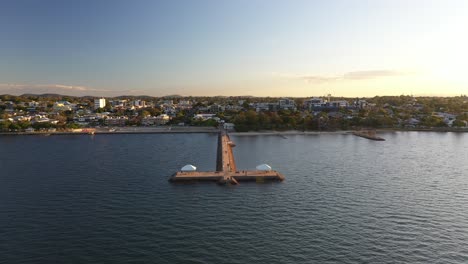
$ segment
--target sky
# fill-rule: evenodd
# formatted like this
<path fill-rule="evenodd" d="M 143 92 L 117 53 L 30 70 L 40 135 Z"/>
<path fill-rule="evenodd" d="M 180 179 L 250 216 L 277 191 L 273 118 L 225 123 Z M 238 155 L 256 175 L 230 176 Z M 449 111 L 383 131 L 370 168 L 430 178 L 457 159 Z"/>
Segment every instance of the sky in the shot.
<path fill-rule="evenodd" d="M 307 0 L 196 0 L 192 1 L 180 0 L 83 0 L 77 1 L 55 0 L 1 0 L 0 8 L 0 94 L 47 93 L 102 96 L 133 95 L 161 96 L 174 94 L 200 96 L 279 96 L 302 97 L 327 95 L 353 97 L 370 97 L 378 95 L 454 96 L 468 93 L 468 0 L 326 0 L 321 1 Z"/>

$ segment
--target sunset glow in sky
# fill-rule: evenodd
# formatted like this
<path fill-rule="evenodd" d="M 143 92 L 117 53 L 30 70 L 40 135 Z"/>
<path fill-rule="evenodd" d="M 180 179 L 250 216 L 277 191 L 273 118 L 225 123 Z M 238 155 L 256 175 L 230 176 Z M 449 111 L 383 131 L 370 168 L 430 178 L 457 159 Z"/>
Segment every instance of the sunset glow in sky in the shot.
<path fill-rule="evenodd" d="M 6 0 L 0 2 L 0 94 L 49 93 L 108 96 L 121 95 L 148 95 L 159 96 L 171 94 L 192 95 L 237 95 L 306 97 L 332 94 L 337 96 L 360 97 L 409 94 L 420 95 L 453 95 L 468 94 L 468 1 L 462 0 L 387 0 L 365 1 L 344 0 L 340 1 L 284 0 L 189 1 L 181 0 L 170 1 L 144 0 L 135 1 L 105 0 L 98 1 Z"/>

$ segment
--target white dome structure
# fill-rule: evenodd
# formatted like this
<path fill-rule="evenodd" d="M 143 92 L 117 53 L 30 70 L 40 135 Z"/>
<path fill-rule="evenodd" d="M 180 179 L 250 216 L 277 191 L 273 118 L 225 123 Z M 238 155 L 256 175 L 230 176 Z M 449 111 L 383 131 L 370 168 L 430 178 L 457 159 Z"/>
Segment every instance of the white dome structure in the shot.
<path fill-rule="evenodd" d="M 181 168 L 181 171 L 185 172 L 192 171 L 196 171 L 197 168 L 194 166 L 190 164 L 189 164 L 185 165 L 185 166 Z"/>
<path fill-rule="evenodd" d="M 257 171 L 258 170 L 265 171 L 270 171 L 272 170 L 271 166 L 270 166 L 267 164 L 263 164 L 256 166 Z"/>

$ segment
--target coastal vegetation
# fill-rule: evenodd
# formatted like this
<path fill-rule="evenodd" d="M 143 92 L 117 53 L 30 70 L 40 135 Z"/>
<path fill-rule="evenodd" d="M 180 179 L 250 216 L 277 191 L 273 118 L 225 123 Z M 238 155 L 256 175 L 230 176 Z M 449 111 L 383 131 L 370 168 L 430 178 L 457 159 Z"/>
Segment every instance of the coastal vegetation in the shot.
<path fill-rule="evenodd" d="M 294 98 L 290 99 L 266 97 L 183 97 L 179 96 L 169 97 L 151 97 L 147 96 L 106 98 L 107 102 L 104 107 L 94 108 L 95 97 L 79 97 L 56 95 L 28 95 L 19 96 L 0 95 L 0 132 L 41 131 L 53 129 L 66 131 L 83 127 L 112 126 L 199 126 L 216 127 L 225 123 L 232 123 L 235 130 L 240 132 L 249 131 L 272 130 L 329 131 L 358 129 L 362 128 L 393 129 L 466 128 L 468 123 L 468 99 L 466 95 L 451 97 L 415 97 L 406 95 L 398 96 L 378 96 L 371 98 L 346 98 L 338 97 Z"/>

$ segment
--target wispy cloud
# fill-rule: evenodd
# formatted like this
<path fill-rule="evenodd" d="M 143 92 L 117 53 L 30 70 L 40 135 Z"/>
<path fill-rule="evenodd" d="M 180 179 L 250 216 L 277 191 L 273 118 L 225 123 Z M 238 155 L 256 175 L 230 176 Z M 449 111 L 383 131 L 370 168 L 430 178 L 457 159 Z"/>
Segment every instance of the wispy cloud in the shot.
<path fill-rule="evenodd" d="M 57 84 L 50 86 L 54 88 L 69 90 L 82 91 L 106 91 L 108 90 L 103 90 L 93 89 L 88 87 L 82 86 L 74 86 L 66 85 Z"/>
<path fill-rule="evenodd" d="M 339 75 L 302 75 L 286 74 L 282 74 L 274 73 L 275 76 L 282 78 L 295 79 L 299 79 L 304 80 L 311 83 L 317 83 L 317 84 L 334 82 L 341 81 L 363 80 L 367 80 L 388 77 L 397 77 L 412 74 L 412 72 L 399 71 L 391 70 L 366 70 L 364 71 L 352 71 Z"/>
<path fill-rule="evenodd" d="M 58 84 L 28 84 L 6 83 L 0 83 L 0 90 L 21 91 L 27 90 L 30 91 L 34 91 L 32 90 L 39 91 L 47 90 L 56 91 L 64 91 L 62 90 L 71 91 L 101 91 L 105 92 L 110 90 L 98 89 L 94 89 L 89 87 L 83 86 L 78 86 Z"/>
<path fill-rule="evenodd" d="M 354 71 L 346 73 L 343 75 L 343 79 L 348 80 L 357 80 L 372 79 L 384 77 L 395 77 L 409 74 L 408 72 L 389 70 L 369 70 L 367 71 Z"/>
<path fill-rule="evenodd" d="M 19 95 L 27 93 L 37 94 L 52 93 L 67 95 L 81 96 L 86 95 L 106 96 L 110 96 L 143 93 L 146 91 L 144 90 L 122 90 L 100 89 L 85 86 L 81 86 L 58 84 L 29 84 L 7 83 L 0 83 L 0 94 L 6 94 Z"/>
<path fill-rule="evenodd" d="M 297 80 L 298 79 L 300 79 L 313 83 L 326 83 L 340 80 L 343 78 L 330 76 L 311 75 L 310 75 L 308 76 L 298 76 Z"/>

